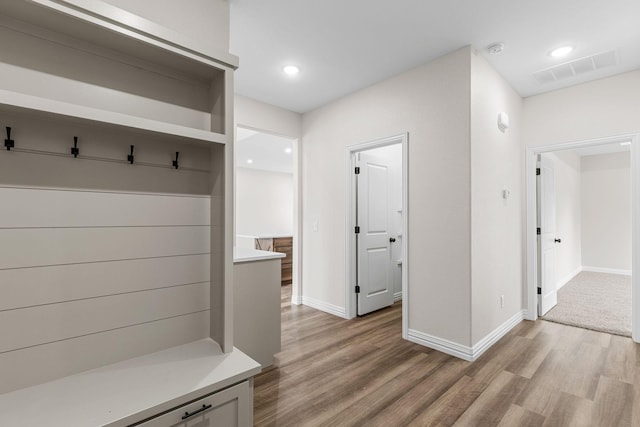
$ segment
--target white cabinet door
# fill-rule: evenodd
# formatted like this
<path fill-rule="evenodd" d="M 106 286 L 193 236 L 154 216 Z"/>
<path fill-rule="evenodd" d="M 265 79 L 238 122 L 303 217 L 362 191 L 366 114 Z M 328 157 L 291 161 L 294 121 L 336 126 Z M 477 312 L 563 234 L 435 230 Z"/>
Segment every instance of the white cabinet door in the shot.
<path fill-rule="evenodd" d="M 253 403 L 252 388 L 248 380 L 241 383 L 178 408 L 135 426 L 150 427 L 251 427 L 253 423 Z"/>

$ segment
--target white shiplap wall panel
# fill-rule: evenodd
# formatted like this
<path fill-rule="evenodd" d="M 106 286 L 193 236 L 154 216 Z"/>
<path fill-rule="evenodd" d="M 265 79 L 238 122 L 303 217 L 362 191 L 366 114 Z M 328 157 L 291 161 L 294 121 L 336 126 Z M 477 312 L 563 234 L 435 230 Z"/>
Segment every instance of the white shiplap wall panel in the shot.
<path fill-rule="evenodd" d="M 210 253 L 210 226 L 184 226 L 182 227 L 134 227 L 82 228 L 0 229 L 0 269 L 93 262 L 145 258 L 175 256 Z"/>
<path fill-rule="evenodd" d="M 13 350 L 99 332 L 154 321 L 209 309 L 209 282 L 204 283 L 95 298 L 0 312 L 0 353 Z"/>
<path fill-rule="evenodd" d="M 0 228 L 49 227 L 159 226 L 196 225 L 208 225 L 210 221 L 210 198 L 189 196 L 99 192 L 63 190 L 52 190 L 24 188 L 0 187 Z"/>
<path fill-rule="evenodd" d="M 53 343 L 0 354 L 0 394 L 21 388 L 30 386 L 119 361 L 205 338 L 209 335 L 209 311 L 195 313 L 85 336 Z M 25 410 L 37 410 L 38 408 L 25 408 Z"/>
<path fill-rule="evenodd" d="M 195 283 L 208 282 L 210 273 L 209 267 L 210 259 L 209 254 L 129 260 L 66 265 L 0 270 L 0 311 L 88 298 Z"/>
<path fill-rule="evenodd" d="M 5 187 L 0 187 L 0 338 L 0 393 L 31 385 L 209 336 L 210 322 L 210 197 L 173 195 Z"/>

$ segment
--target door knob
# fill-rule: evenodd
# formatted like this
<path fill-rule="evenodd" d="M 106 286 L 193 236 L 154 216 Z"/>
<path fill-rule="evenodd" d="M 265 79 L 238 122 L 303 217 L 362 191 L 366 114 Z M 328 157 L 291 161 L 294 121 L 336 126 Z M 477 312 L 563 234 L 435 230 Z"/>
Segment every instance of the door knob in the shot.
<path fill-rule="evenodd" d="M 396 239 L 392 237 L 391 238 L 390 236 L 389 241 L 392 243 L 396 242 Z"/>
<path fill-rule="evenodd" d="M 557 243 L 561 243 L 561 239 L 554 239 L 554 242 Z"/>

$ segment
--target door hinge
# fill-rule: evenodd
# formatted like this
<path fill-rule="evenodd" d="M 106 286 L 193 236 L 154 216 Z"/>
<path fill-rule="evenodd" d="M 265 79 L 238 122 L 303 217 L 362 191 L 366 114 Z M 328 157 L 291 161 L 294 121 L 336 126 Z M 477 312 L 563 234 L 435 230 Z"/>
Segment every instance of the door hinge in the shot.
<path fill-rule="evenodd" d="M 538 287 L 537 290 L 537 294 L 540 295 L 542 294 L 542 290 L 541 287 Z"/>
<path fill-rule="evenodd" d="M 360 293 L 360 286 L 356 285 L 355 288 L 355 293 L 358 294 Z"/>
<path fill-rule="evenodd" d="M 539 235 L 541 235 L 541 228 L 538 227 L 536 230 L 536 234 Z"/>
<path fill-rule="evenodd" d="M 541 175 L 541 170 L 540 168 L 536 168 L 536 175 Z"/>
<path fill-rule="evenodd" d="M 355 167 L 355 173 L 356 175 L 360 174 L 360 167 Z"/>
<path fill-rule="evenodd" d="M 355 226 L 355 234 L 359 234 L 360 232 L 360 228 L 359 226 Z"/>

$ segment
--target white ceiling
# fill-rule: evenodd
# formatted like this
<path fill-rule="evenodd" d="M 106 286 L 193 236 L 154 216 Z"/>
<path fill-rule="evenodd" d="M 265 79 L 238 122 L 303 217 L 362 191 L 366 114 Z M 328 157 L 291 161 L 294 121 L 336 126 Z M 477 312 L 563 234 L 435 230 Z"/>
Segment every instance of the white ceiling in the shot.
<path fill-rule="evenodd" d="M 236 167 L 240 167 L 259 170 L 284 173 L 293 173 L 293 153 L 284 151 L 288 149 L 293 151 L 293 144 L 294 140 L 278 136 L 267 134 L 244 128 L 238 127 L 236 132 L 235 151 L 235 159 Z M 252 163 L 247 162 L 252 159 Z"/>
<path fill-rule="evenodd" d="M 231 52 L 240 57 L 240 67 L 236 75 L 236 93 L 301 113 L 309 111 L 348 94 L 465 46 L 472 45 L 498 70 L 520 95 L 524 97 L 640 68 L 640 0 L 634 0 L 374 0 L 231 0 Z M 556 82 L 539 84 L 532 73 L 569 61 L 615 49 L 618 64 Z M 562 59 L 552 59 L 548 54 L 550 50 L 563 44 L 571 44 L 576 47 L 569 56 Z M 280 71 L 284 65 L 292 63 L 301 67 L 301 73 L 292 79 Z M 498 41 L 505 44 L 504 52 L 490 56 L 485 48 Z"/>

